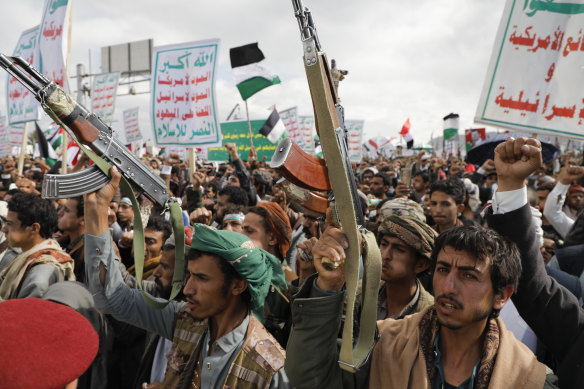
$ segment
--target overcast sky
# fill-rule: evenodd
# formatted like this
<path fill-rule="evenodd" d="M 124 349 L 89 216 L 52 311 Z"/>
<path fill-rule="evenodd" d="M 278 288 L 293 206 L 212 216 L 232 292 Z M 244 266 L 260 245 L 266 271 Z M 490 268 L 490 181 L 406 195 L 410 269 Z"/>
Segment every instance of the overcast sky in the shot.
<path fill-rule="evenodd" d="M 396 137 L 404 121 L 410 117 L 415 143 L 429 142 L 432 134 L 439 137 L 443 128 L 442 117 L 451 112 L 460 114 L 460 130 L 474 126 L 473 119 L 505 0 L 419 0 L 415 1 L 379 0 L 305 0 L 303 4 L 312 10 L 321 43 L 329 58 L 337 59 L 338 68 L 348 70 L 349 74 L 339 87 L 346 119 L 365 120 L 366 138 L 377 136 Z M 74 73 L 76 64 L 83 63 L 89 71 L 89 54 L 93 73 L 100 73 L 100 47 L 152 38 L 157 46 L 217 38 L 221 39 L 216 87 L 219 118 L 222 122 L 237 103 L 243 103 L 234 84 L 229 59 L 229 48 L 257 41 L 266 58 L 266 66 L 282 80 L 282 84 L 265 89 L 248 100 L 251 119 L 265 119 L 269 114 L 269 107 L 274 104 L 281 110 L 297 105 L 300 115 L 312 115 L 312 107 L 301 58 L 302 50 L 297 23 L 289 0 L 207 1 L 179 0 L 156 1 L 148 0 L 71 0 L 73 5 L 70 74 Z M 0 15 L 0 52 L 11 54 L 22 31 L 41 23 L 43 0 L 19 0 L 5 4 Z M 124 109 L 140 106 L 140 129 L 146 138 L 152 138 L 148 94 L 117 97 L 115 128 L 122 129 L 121 117 Z M 6 115 L 6 77 L 0 75 L 0 114 Z M 127 93 L 127 87 L 120 86 L 118 93 Z M 245 117 L 245 108 L 240 113 Z"/>

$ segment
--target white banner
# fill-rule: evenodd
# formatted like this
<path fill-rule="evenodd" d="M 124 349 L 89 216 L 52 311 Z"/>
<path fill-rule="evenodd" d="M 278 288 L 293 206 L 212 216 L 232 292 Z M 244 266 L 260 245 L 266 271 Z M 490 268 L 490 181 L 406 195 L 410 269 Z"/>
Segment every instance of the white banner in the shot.
<path fill-rule="evenodd" d="M 8 134 L 7 116 L 0 116 L 0 157 L 4 157 L 10 155 L 9 133 Z"/>
<path fill-rule="evenodd" d="M 16 125 L 10 125 L 8 129 L 9 143 L 10 146 L 16 146 L 20 148 L 22 145 L 22 139 L 24 131 L 24 126 L 23 124 L 20 124 Z"/>
<path fill-rule="evenodd" d="M 99 117 L 106 123 L 111 123 L 113 120 L 118 85 L 120 76 L 120 72 L 115 72 L 111 73 L 103 73 L 94 76 L 92 90 L 92 112 Z"/>
<path fill-rule="evenodd" d="M 40 71 L 49 79 L 64 87 L 68 91 L 68 84 L 65 66 L 63 49 L 66 45 L 67 39 L 67 29 L 68 25 L 66 19 L 68 8 L 68 0 L 46 0 L 44 7 L 41 25 L 41 32 L 39 36 L 40 62 Z"/>
<path fill-rule="evenodd" d="M 279 114 L 288 134 L 288 137 L 292 139 L 296 143 L 298 144 L 298 137 L 300 136 L 298 124 L 298 118 L 297 107 L 293 107 L 282 111 L 278 111 Z"/>
<path fill-rule="evenodd" d="M 313 136 L 314 128 L 315 124 L 314 117 L 310 116 L 299 116 L 298 119 L 299 136 L 296 142 L 304 151 L 310 154 L 314 154 L 314 143 Z"/>
<path fill-rule="evenodd" d="M 32 93 L 13 77 L 9 76 L 8 86 L 7 90 L 8 96 L 8 122 L 12 124 L 38 120 L 40 114 L 39 110 L 40 106 Z M 39 65 L 39 53 L 38 44 L 40 27 L 36 26 L 23 32 L 20 37 L 13 54 L 15 56 L 19 56 L 34 67 L 38 69 Z"/>
<path fill-rule="evenodd" d="M 363 120 L 345 120 L 345 126 L 348 132 L 347 137 L 347 145 L 350 161 L 359 163 L 362 160 L 362 145 L 364 122 Z"/>
<path fill-rule="evenodd" d="M 219 123 L 216 116 L 217 108 L 215 96 L 215 88 L 216 68 L 219 40 L 217 39 L 154 48 L 152 82 L 152 113 L 153 127 L 157 145 L 203 145 L 217 147 L 221 146 L 221 133 Z"/>
<path fill-rule="evenodd" d="M 126 143 L 132 143 L 137 141 L 143 139 L 139 127 L 139 107 L 123 110 L 123 117 L 125 133 Z"/>
<path fill-rule="evenodd" d="M 571 1 L 508 0 L 502 17 L 489 66 L 487 75 L 475 117 L 477 122 L 513 129 L 526 133 L 536 133 L 577 138 L 584 138 L 584 94 L 580 86 L 584 84 L 584 73 L 581 66 L 584 61 L 584 3 Z"/>

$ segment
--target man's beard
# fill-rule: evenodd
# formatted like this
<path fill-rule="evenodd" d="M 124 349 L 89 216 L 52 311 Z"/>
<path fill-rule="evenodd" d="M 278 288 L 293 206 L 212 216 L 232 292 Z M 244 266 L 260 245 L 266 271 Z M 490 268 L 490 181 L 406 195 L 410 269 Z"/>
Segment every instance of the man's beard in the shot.
<path fill-rule="evenodd" d="M 304 233 L 306 238 L 309 239 L 314 236 L 312 232 L 311 228 L 304 226 L 302 228 L 302 232 Z"/>
<path fill-rule="evenodd" d="M 473 316 L 471 322 L 474 323 L 479 322 L 487 318 L 491 315 L 492 309 L 491 310 L 487 310 L 475 309 L 473 312 Z M 447 323 L 443 323 L 438 317 L 438 322 L 440 325 L 452 330 L 457 330 L 462 328 L 464 326 L 459 324 L 457 325 Z"/>

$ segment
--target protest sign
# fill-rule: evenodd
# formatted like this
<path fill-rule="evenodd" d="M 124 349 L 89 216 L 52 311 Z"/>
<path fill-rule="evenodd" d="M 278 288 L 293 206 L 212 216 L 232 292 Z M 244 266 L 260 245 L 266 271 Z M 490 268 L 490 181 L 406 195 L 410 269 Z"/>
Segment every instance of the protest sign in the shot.
<path fill-rule="evenodd" d="M 7 90 L 8 96 L 8 122 L 12 124 L 38 120 L 39 118 L 39 105 L 33 94 L 14 78 L 8 75 L 8 86 Z M 20 37 L 12 55 L 21 57 L 35 68 L 39 68 L 39 53 L 38 44 L 40 27 L 36 26 L 23 32 Z"/>
<path fill-rule="evenodd" d="M 250 148 L 248 125 L 247 121 L 240 121 L 236 122 L 229 122 L 221 123 L 221 131 L 223 138 L 223 143 L 234 142 L 237 146 L 238 152 L 241 159 L 247 161 Z M 277 146 L 276 144 L 272 144 L 266 137 L 258 133 L 265 121 L 263 120 L 252 120 L 251 123 L 252 132 L 254 135 L 253 143 L 257 153 L 258 162 L 265 156 L 269 162 Z M 218 161 L 222 162 L 228 160 L 228 153 L 224 147 L 208 147 L 208 161 Z"/>
<path fill-rule="evenodd" d="M 112 73 L 104 73 L 95 75 L 93 79 L 92 96 L 92 112 L 99 117 L 106 123 L 111 123 L 113 120 L 117 90 L 120 76 L 120 72 L 114 72 Z"/>
<path fill-rule="evenodd" d="M 138 119 L 139 107 L 124 110 L 123 113 L 124 127 L 125 131 L 126 143 L 132 143 L 140 140 L 143 138 L 140 132 Z"/>

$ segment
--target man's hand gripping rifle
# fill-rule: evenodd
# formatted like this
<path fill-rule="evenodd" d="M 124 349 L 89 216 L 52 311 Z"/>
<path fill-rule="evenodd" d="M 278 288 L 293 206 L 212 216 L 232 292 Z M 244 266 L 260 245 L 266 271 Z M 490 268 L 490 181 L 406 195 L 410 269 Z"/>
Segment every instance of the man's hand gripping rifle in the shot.
<path fill-rule="evenodd" d="M 331 74 L 326 57 L 322 50 L 310 11 L 302 5 L 301 0 L 292 0 L 294 11 L 300 29 L 304 55 L 303 60 L 314 107 L 317 128 L 320 138 L 325 160 L 324 164 L 305 158 L 314 168 L 313 171 L 322 173 L 326 170 L 332 189 L 333 209 L 333 223 L 338 225 L 346 235 L 349 245 L 346 251 L 345 271 L 347 308 L 343 331 L 343 339 L 339 357 L 340 368 L 354 372 L 367 360 L 375 342 L 377 294 L 381 271 L 381 256 L 373 234 L 365 230 L 363 217 L 346 145 L 346 130 L 343 123 L 343 110 L 338 101 Z M 353 348 L 353 314 L 358 280 L 361 249 L 359 237 L 360 232 L 363 238 L 363 261 L 365 268 L 362 291 L 363 301 L 358 339 Z M 300 170 L 307 168 L 299 163 L 284 163 L 288 159 L 299 151 L 283 141 L 278 147 L 274 158 L 282 162 L 286 169 L 279 169 L 290 176 L 301 177 Z M 306 181 L 319 181 L 314 177 L 309 179 L 302 179 L 306 187 L 310 188 Z"/>
<path fill-rule="evenodd" d="M 95 115 L 76 102 L 59 86 L 45 77 L 20 57 L 11 57 L 0 53 L 0 66 L 21 83 L 35 96 L 47 114 L 62 121 L 73 133 L 75 137 L 80 143 L 89 147 L 94 153 L 102 158 L 108 163 L 117 167 L 138 192 L 142 192 L 153 201 L 164 207 L 169 199 L 167 188 L 164 181 L 147 167 L 114 136 L 111 128 Z M 88 169 L 75 173 L 64 175 L 46 175 L 42 187 L 42 197 L 51 199 L 72 197 L 96 191 L 107 183 L 109 179 L 98 167 L 94 166 Z"/>

